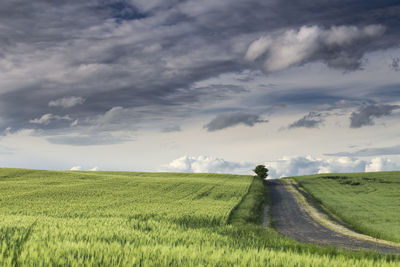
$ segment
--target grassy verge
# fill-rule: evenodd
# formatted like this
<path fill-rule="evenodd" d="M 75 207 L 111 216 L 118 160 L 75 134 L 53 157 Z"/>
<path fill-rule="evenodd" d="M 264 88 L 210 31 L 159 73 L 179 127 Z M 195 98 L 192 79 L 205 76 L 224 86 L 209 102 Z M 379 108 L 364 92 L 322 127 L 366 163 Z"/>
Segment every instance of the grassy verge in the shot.
<path fill-rule="evenodd" d="M 250 186 L 247 194 L 243 198 L 241 202 L 233 209 L 229 218 L 228 222 L 235 225 L 242 224 L 250 223 L 255 224 L 261 224 L 263 219 L 264 195 L 264 188 L 263 181 L 257 177 L 254 177 L 253 181 Z"/>

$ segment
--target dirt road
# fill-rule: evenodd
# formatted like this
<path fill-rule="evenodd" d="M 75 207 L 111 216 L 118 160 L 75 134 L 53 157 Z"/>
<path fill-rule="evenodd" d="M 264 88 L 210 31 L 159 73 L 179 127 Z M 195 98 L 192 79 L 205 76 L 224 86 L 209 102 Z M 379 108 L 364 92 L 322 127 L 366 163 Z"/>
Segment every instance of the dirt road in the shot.
<path fill-rule="evenodd" d="M 360 240 L 341 234 L 329 229 L 317 222 L 299 205 L 294 196 L 284 185 L 282 181 L 278 180 L 270 180 L 268 184 L 270 192 L 271 204 L 271 214 L 273 225 L 280 233 L 301 242 L 345 248 L 356 250 L 364 249 L 373 250 L 383 253 L 393 253 L 400 254 L 400 249 L 382 245 L 366 241 Z"/>

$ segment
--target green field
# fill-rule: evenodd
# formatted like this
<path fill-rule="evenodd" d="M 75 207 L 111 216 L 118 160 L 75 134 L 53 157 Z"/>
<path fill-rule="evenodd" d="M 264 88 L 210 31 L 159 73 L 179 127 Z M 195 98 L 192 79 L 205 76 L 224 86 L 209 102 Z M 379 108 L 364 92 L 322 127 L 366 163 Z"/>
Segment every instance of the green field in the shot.
<path fill-rule="evenodd" d="M 126 172 L 64 172 L 9 169 L 0 169 L 0 266 L 273 266 L 395 266 L 399 264 L 398 258 L 362 252 L 357 253 L 301 244 L 280 236 L 272 228 L 264 228 L 258 225 L 265 191 L 261 180 L 248 176 L 205 174 L 132 173 Z"/>
<path fill-rule="evenodd" d="M 400 172 L 376 172 L 374 173 L 338 174 L 328 174 L 294 177 L 299 183 L 329 210 L 348 223 L 355 229 L 372 236 L 400 243 Z"/>

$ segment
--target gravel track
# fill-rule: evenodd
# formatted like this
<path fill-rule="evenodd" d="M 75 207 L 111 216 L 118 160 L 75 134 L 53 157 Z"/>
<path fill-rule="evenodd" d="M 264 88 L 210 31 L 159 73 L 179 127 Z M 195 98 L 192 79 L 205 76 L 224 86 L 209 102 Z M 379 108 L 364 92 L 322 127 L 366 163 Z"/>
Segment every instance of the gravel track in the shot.
<path fill-rule="evenodd" d="M 282 234 L 300 242 L 317 244 L 327 246 L 334 246 L 339 248 L 343 248 L 355 250 L 375 250 L 381 253 L 391 253 L 400 254 L 400 249 L 353 238 L 336 232 L 327 228 L 316 221 L 309 215 L 305 209 L 301 207 L 293 194 L 287 189 L 282 181 L 275 179 L 277 180 L 269 180 L 268 183 L 270 194 L 270 212 L 273 226 Z"/>

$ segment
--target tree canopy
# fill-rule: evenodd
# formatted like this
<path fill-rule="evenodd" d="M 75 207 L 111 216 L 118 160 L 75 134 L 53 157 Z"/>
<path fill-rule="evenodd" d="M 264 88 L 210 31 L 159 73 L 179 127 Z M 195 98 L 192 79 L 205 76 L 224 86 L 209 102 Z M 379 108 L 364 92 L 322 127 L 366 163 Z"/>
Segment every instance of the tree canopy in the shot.
<path fill-rule="evenodd" d="M 268 176 L 268 172 L 269 170 L 263 165 L 257 165 L 253 171 L 262 179 L 264 179 Z"/>

